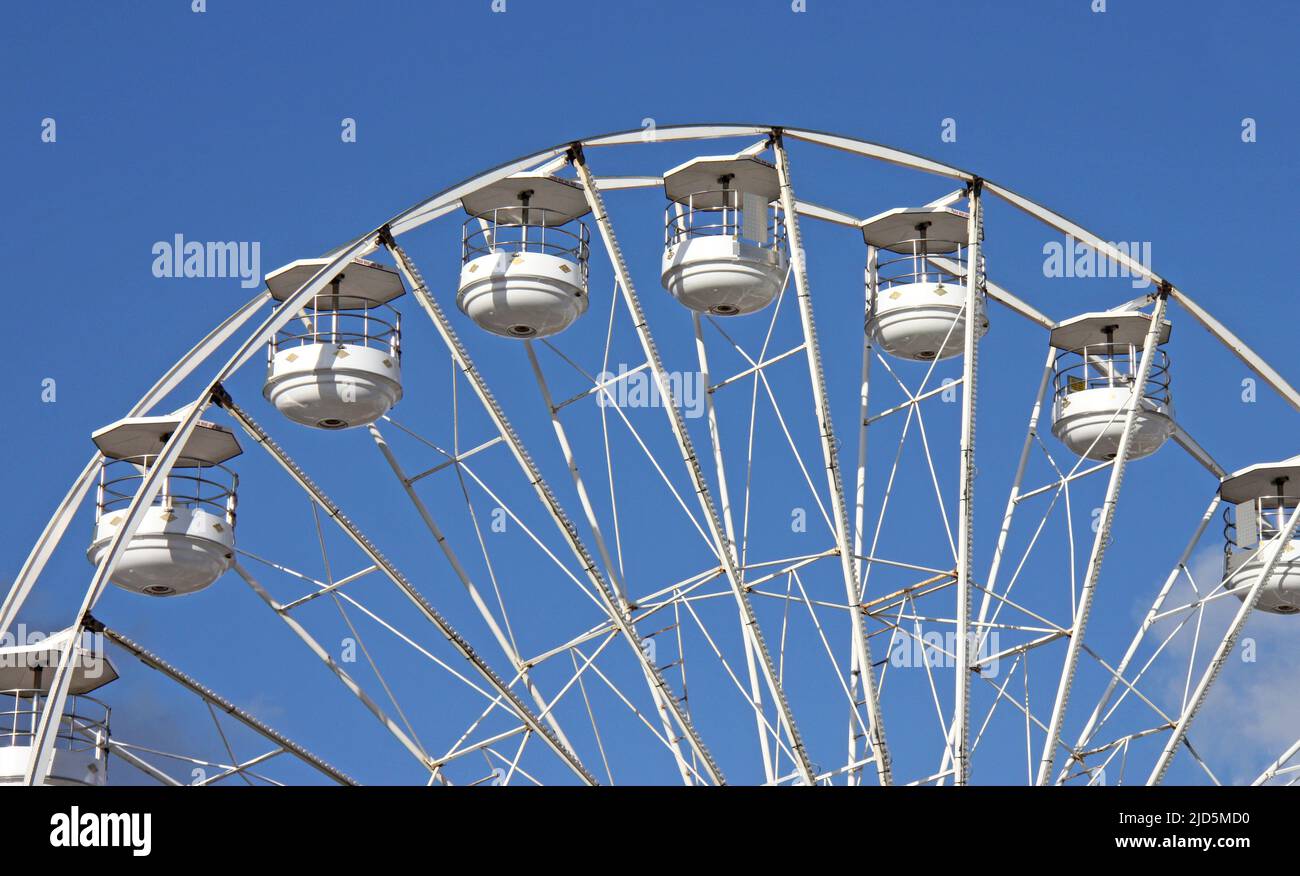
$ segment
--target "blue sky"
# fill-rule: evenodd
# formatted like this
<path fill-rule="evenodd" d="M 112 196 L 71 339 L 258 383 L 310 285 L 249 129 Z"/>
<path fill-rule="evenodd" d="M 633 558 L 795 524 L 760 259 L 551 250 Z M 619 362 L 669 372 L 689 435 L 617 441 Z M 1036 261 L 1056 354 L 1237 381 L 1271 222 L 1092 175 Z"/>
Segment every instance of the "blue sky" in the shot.
<path fill-rule="evenodd" d="M 1282 271 L 1296 188 L 1293 42 L 1300 13 L 1291 3 L 1122 2 L 1093 13 L 1090 1 L 907 4 L 811 0 L 800 14 L 785 0 L 702 0 L 692 3 L 510 0 L 501 14 L 486 0 L 439 3 L 208 2 L 206 13 L 172 2 L 43 4 L 5 23 L 0 147 L 6 173 L 3 246 L 11 290 L 3 447 L 11 509 L 0 543 L 6 584 L 90 450 L 89 432 L 119 417 L 177 356 L 252 294 L 233 279 L 156 279 L 152 245 L 173 239 L 260 241 L 262 271 L 330 249 L 460 178 L 551 144 L 613 130 L 701 121 L 751 121 L 834 131 L 907 149 L 974 171 L 1052 207 L 1108 239 L 1150 242 L 1154 266 L 1222 319 L 1294 382 L 1294 291 Z M 367 781 L 419 781 L 415 767 L 231 574 L 202 597 L 154 603 L 111 591 L 100 614 Z M 260 357 L 233 383 L 237 395 L 352 512 L 471 639 L 485 633 L 364 434 L 315 435 L 281 420 L 258 396 Z M 1125 510 L 1090 634 L 1116 653 L 1213 492 L 1214 482 L 1171 446 L 1128 478 Z M 1247 371 L 1179 310 L 1171 311 L 1179 421 L 1229 469 L 1295 454 L 1294 412 L 1263 387 L 1252 405 L 1239 398 Z M 1041 335 L 998 308 L 982 355 L 978 566 L 985 569 L 1043 354 Z M 862 249 L 854 234 L 804 223 L 822 322 L 838 429 L 853 435 Z M 1125 281 L 1045 280 L 1040 246 L 1055 237 L 999 203 L 989 205 L 989 275 L 1057 319 L 1136 296 Z M 243 456 L 240 547 L 305 570 L 321 561 L 306 502 L 263 457 Z M 944 180 L 872 167 L 802 147 L 793 173 L 802 196 L 862 215 L 945 194 Z M 575 499 L 520 348 L 480 336 L 454 318 L 565 502 Z M 659 195 L 648 193 L 619 202 L 623 241 L 667 358 L 689 362 L 689 322 L 658 289 Z M 661 548 L 691 539 L 653 472 L 633 465 L 624 475 L 640 499 L 629 555 L 646 585 L 702 568 L 699 555 Z M 499 574 L 536 575 L 517 596 L 540 648 L 582 628 L 591 611 L 514 527 Z M 207 715 L 133 666 L 113 704 L 122 731 L 189 740 L 216 757 Z M 393 417 L 447 440 L 450 374 L 442 347 L 408 297 L 407 395 Z M 449 682 L 401 668 L 397 643 L 380 644 L 413 722 L 437 744 L 469 723 L 473 701 Z M 61 626 L 90 571 L 81 553 L 91 518 L 82 515 L 28 607 L 31 624 Z M 449 307 L 457 270 L 458 219 L 417 233 L 412 252 Z M 823 768 L 842 758 L 844 719 L 833 689 L 810 687 L 799 702 Z M 645 729 L 625 714 L 613 721 L 625 781 L 673 781 L 670 761 L 638 762 Z M 593 310 L 564 346 L 598 357 L 612 285 L 604 260 L 593 266 Z M 482 563 L 456 480 L 429 489 L 463 555 Z M 690 145 L 599 157 L 612 172 L 657 173 L 695 153 Z M 548 524 L 503 454 L 484 464 L 540 532 Z M 801 410 L 804 447 L 816 458 L 803 369 L 791 368 L 784 384 Z M 599 476 L 600 426 L 591 412 L 571 423 Z M 782 519 L 802 479 L 782 468 L 767 499 Z M 749 733 L 754 723 L 736 705 L 703 723 L 714 733 Z M 378 609 L 405 610 L 377 578 L 358 592 Z M 332 644 L 347 630 L 321 599 L 319 637 Z M 724 757 L 739 781 L 760 778 L 744 747 Z M 938 750 L 931 739 L 904 753 L 915 778 Z M 478 443 L 488 428 L 478 411 L 464 410 L 463 444 Z M 728 679 L 702 674 L 700 701 L 735 693 Z M 897 703 L 900 728 L 932 708 L 920 697 Z M 660 449 L 669 437 L 661 412 L 638 411 Z M 537 745 L 528 762 L 549 778 L 564 778 Z M 955 436 L 955 410 L 939 408 L 933 430 Z M 557 398 L 582 387 L 555 369 Z M 356 143 L 341 142 L 342 119 L 356 120 Z M 1242 142 L 1243 118 L 1255 119 L 1257 142 Z M 44 118 L 56 120 L 57 142 L 41 141 Z M 398 450 L 414 469 L 422 458 L 409 441 Z M 941 141 L 943 119 L 956 120 L 956 142 Z M 42 401 L 44 379 L 57 381 L 57 402 Z M 267 573 L 272 592 L 300 592 Z M 955 484 L 955 438 L 945 460 Z M 356 563 L 335 540 L 340 565 Z"/>

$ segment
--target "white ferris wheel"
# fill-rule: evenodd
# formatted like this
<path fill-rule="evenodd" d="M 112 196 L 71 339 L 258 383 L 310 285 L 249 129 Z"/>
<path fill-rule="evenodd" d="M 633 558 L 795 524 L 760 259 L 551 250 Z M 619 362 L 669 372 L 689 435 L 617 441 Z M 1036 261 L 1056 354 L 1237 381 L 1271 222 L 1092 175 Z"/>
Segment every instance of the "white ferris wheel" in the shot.
<path fill-rule="evenodd" d="M 445 189 L 320 258 L 302 258 L 266 276 L 266 287 L 181 357 L 121 419 L 93 432 L 95 451 L 31 549 L 0 609 L 0 634 L 13 632 L 33 594 L 51 592 L 62 607 L 59 634 L 3 647 L 0 782 L 101 785 L 109 766 L 165 783 L 354 781 L 384 761 L 380 778 L 441 785 L 557 783 L 998 784 L 1290 783 L 1300 777 L 1300 743 L 1265 751 L 1244 726 L 1227 749 L 1217 738 L 1234 701 L 1216 693 L 1269 670 L 1236 654 L 1257 627 L 1282 636 L 1300 608 L 1300 459 L 1255 459 L 1248 439 L 1213 456 L 1189 433 L 1208 353 L 1171 363 L 1180 335 L 1204 330 L 1287 404 L 1300 409 L 1300 392 L 1210 313 L 1139 258 L 1014 191 L 944 163 L 850 137 L 771 125 L 679 125 L 591 137 L 530 154 Z M 150 671 L 174 690 L 175 707 L 204 709 L 226 755 L 218 758 L 133 741 L 113 686 Z M 1042 253 L 1011 245 L 1015 223 L 1068 239 L 1145 287 L 1136 298 L 1123 282 L 1097 284 L 1091 302 L 1014 287 Z M 204 645 L 214 627 L 262 645 L 277 667 L 263 680 L 285 697 L 276 721 L 217 691 L 238 660 Z M 148 637 L 169 623 L 197 642 L 180 660 Z M 77 579 L 62 554 L 89 557 L 92 574 Z M 1204 499 L 1196 508 L 1167 500 L 1173 485 Z"/>

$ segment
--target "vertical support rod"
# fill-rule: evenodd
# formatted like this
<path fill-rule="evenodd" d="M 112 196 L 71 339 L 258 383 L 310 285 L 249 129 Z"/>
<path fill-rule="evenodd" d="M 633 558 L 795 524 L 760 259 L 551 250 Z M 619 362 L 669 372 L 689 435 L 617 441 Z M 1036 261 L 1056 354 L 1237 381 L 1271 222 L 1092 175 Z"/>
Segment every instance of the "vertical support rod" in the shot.
<path fill-rule="evenodd" d="M 1138 371 L 1129 398 L 1123 433 L 1111 473 L 1071 631 L 1070 638 L 1041 759 L 1036 783 L 1043 786 L 1050 780 L 1070 692 L 1082 647 L 1092 602 L 1106 550 L 1129 455 L 1137 417 L 1144 405 L 1145 388 L 1158 348 L 1161 329 L 1168 301 L 1168 286 L 1162 288 L 1153 309 Z"/>
<path fill-rule="evenodd" d="M 710 388 L 710 371 L 700 315 L 692 313 L 698 362 L 701 373 L 701 384 L 705 389 L 704 395 L 715 468 L 718 480 L 722 514 L 729 544 L 734 552 L 738 550 L 719 426 L 713 393 Z M 766 779 L 769 784 L 774 783 L 776 777 L 773 771 L 767 726 L 762 713 L 763 704 L 752 639 L 745 635 L 747 673 L 750 688 L 749 695 L 755 709 L 755 717 Z M 742 631 L 746 628 L 741 617 Z M 756 372 L 754 380 L 761 379 Z"/>
<path fill-rule="evenodd" d="M 987 628 L 983 625 L 986 620 L 1003 559 L 1008 538 L 1033 443 L 1038 433 L 1038 426 L 1046 393 L 1055 365 L 1057 350 L 1049 345 L 1046 361 L 1028 423 L 1027 430 L 995 547 L 993 558 L 985 584 L 978 617 L 979 627 L 976 658 L 987 634 Z"/>
<path fill-rule="evenodd" d="M 842 574 L 850 611 L 853 642 L 863 688 L 873 755 L 880 783 L 884 785 L 892 784 L 892 771 L 879 704 L 877 687 L 858 589 L 858 565 L 852 552 L 852 539 L 838 457 L 838 440 L 835 435 L 816 330 L 805 256 L 802 243 L 796 202 L 790 178 L 789 156 L 779 131 L 774 131 L 773 141 L 781 198 L 802 325 L 811 386 L 829 492 L 833 503 L 835 532 Z"/>
<path fill-rule="evenodd" d="M 967 283 L 965 308 L 959 487 L 959 520 L 957 568 L 956 654 L 955 665 L 956 671 L 952 744 L 954 785 L 966 785 L 969 780 L 969 701 L 971 676 L 970 621 L 971 599 L 971 569 L 973 558 L 973 501 L 975 473 L 975 422 L 977 394 L 979 322 L 982 318 L 981 296 L 983 287 L 982 264 L 982 182 L 977 177 L 970 185 L 967 251 Z"/>
<path fill-rule="evenodd" d="M 857 596 L 855 604 L 863 600 L 863 547 L 866 494 L 866 467 L 868 456 L 868 440 L 871 361 L 874 349 L 866 326 L 871 316 L 879 286 L 878 265 L 878 249 L 868 244 L 866 266 L 864 272 L 864 333 L 860 388 L 859 421 L 853 530 L 853 545 L 855 589 Z M 858 740 L 860 736 L 855 714 L 850 714 L 847 764 L 858 763 Z M 851 644 L 850 697 L 856 702 L 859 676 L 863 671 L 858 662 L 857 648 Z M 855 767 L 848 771 L 848 784 L 853 785 L 860 783 L 860 769 Z M 851 636 L 856 636 L 856 631 L 851 631 Z"/>
<path fill-rule="evenodd" d="M 987 617 L 1019 496 L 1032 445 L 1037 434 L 1037 425 L 1041 415 L 1042 405 L 1055 363 L 1057 351 L 1049 346 L 1047 358 L 1030 416 L 1026 433 L 995 548 L 993 560 L 985 583 L 978 616 L 976 637 L 972 654 L 977 661 L 989 632 L 984 623 Z M 940 772 L 945 774 L 949 771 L 955 752 L 953 741 L 958 730 L 955 720 L 948 730 L 948 742 Z"/>
<path fill-rule="evenodd" d="M 727 539 L 700 462 L 686 428 L 683 416 L 674 402 L 663 405 L 713 537 L 716 554 L 725 567 L 733 594 L 751 636 L 759 648 L 765 681 L 777 706 L 779 716 L 789 739 L 797 771 L 806 784 L 813 785 L 815 772 L 795 723 L 775 666 L 764 640 L 738 568 L 727 545 Z M 571 157 L 630 313 L 641 344 L 663 398 L 673 399 L 671 387 L 620 248 L 598 187 L 578 143 L 571 148 Z"/>

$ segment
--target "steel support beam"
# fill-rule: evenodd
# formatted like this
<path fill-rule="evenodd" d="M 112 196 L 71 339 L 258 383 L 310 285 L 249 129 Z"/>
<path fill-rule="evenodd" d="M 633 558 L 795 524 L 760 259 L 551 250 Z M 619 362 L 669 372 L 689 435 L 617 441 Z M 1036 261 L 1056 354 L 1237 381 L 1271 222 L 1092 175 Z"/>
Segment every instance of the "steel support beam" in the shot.
<path fill-rule="evenodd" d="M 619 610 L 630 617 L 631 609 L 625 585 L 609 550 L 595 510 L 578 466 L 576 458 L 555 404 L 531 340 L 526 340 L 525 344 L 527 355 L 554 430 L 561 451 L 566 460 L 579 501 L 617 599 Z M 647 676 L 649 689 L 680 775 L 685 785 L 694 784 L 689 767 L 675 737 L 669 711 L 653 679 Z"/>
<path fill-rule="evenodd" d="M 1043 786 L 1050 781 L 1068 701 L 1083 643 L 1092 603 L 1106 550 L 1129 455 L 1137 416 L 1142 407 L 1145 389 L 1159 344 L 1159 335 L 1168 300 L 1167 285 L 1157 299 L 1144 342 L 1141 360 L 1127 405 L 1123 433 L 1111 473 L 1090 555 L 1071 630 L 1071 635 L 1035 783 Z"/>
<path fill-rule="evenodd" d="M 1029 419 L 1025 439 L 1021 451 L 1011 489 L 1009 493 L 990 568 L 985 583 L 978 619 L 978 628 L 983 629 L 998 578 L 1015 510 L 1022 498 L 1021 490 L 1031 450 L 1038 433 L 1038 426 L 1047 389 L 1054 371 L 1057 354 L 1056 349 L 1049 346 L 1046 361 Z M 981 647 L 984 638 L 981 634 Z"/>
<path fill-rule="evenodd" d="M 343 785 L 358 785 L 352 777 L 330 765 L 298 743 L 280 733 L 157 655 L 116 630 L 109 628 L 92 616 L 87 616 L 85 626 L 91 632 L 102 634 L 106 639 L 134 656 L 147 666 L 170 678 L 208 703 L 220 709 L 250 729 L 276 744 L 332 780 Z"/>
<path fill-rule="evenodd" d="M 1179 425 L 1175 424 L 1172 440 L 1181 447 L 1199 464 L 1218 479 L 1226 478 L 1228 473 L 1198 442 Z"/>
<path fill-rule="evenodd" d="M 971 183 L 969 194 L 967 277 L 963 347 L 963 376 L 959 476 L 958 539 L 956 578 L 957 591 L 954 717 L 952 739 L 954 785 L 967 785 L 969 778 L 969 703 L 971 674 L 970 623 L 974 537 L 973 505 L 975 472 L 975 441 L 979 338 L 979 323 L 982 317 L 982 223 L 981 181 L 977 179 Z"/>
<path fill-rule="evenodd" d="M 976 628 L 979 632 L 973 652 L 977 660 L 972 666 L 977 669 L 984 661 L 978 659 L 990 628 L 986 623 L 988 612 L 994 596 L 997 580 L 1016 507 L 1022 498 L 1021 489 L 1032 446 L 1036 438 L 1044 397 L 1052 375 L 1057 354 L 1054 348 L 1049 347 L 1046 361 L 1029 419 L 1026 433 L 995 547 L 992 561 L 983 590 Z M 952 741 L 957 728 L 954 723 L 949 729 L 949 743 L 941 767 L 941 774 L 935 779 L 941 783 L 948 774 L 953 773 L 951 760 L 954 752 Z"/>
<path fill-rule="evenodd" d="M 481 404 L 555 523 L 587 576 L 602 597 L 607 614 L 623 635 L 647 675 L 671 711 L 679 727 L 715 784 L 725 784 L 725 779 L 682 704 L 647 654 L 641 637 L 629 616 L 620 609 L 617 595 L 604 576 L 550 487 L 506 417 L 436 299 L 432 295 L 414 263 L 392 234 L 385 231 L 382 235 L 386 247 L 391 251 L 415 298 L 430 319 L 455 362 L 480 400 Z"/>
<path fill-rule="evenodd" d="M 856 604 L 861 604 L 863 597 L 863 555 L 864 519 L 866 499 L 866 468 L 868 456 L 868 430 L 872 420 L 869 416 L 871 363 L 874 354 L 870 336 L 864 332 L 859 394 L 859 421 L 855 487 L 853 534 L 853 546 Z M 869 315 L 878 285 L 878 249 L 868 244 L 866 265 L 864 271 L 864 327 Z M 859 664 L 856 630 L 850 630 L 852 639 L 850 649 L 851 673 L 849 686 L 851 698 L 856 701 L 859 677 L 864 670 Z M 859 760 L 856 714 L 851 714 L 850 719 L 847 763 L 854 764 Z M 859 784 L 860 769 L 854 768 L 848 772 L 847 780 L 850 785 Z M 874 667 L 868 667 L 867 671 L 874 672 Z"/>
<path fill-rule="evenodd" d="M 798 772 L 805 783 L 814 784 L 815 771 L 805 749 L 755 614 L 744 589 L 742 576 L 727 543 L 727 539 L 700 462 L 689 435 L 681 412 L 675 404 L 662 405 L 668 418 L 713 537 L 715 553 L 726 567 L 729 584 L 750 634 L 759 651 L 765 680 L 787 734 Z M 574 144 L 572 158 L 594 219 L 597 225 L 647 360 L 663 397 L 668 400 L 673 397 L 668 379 L 603 202 L 602 197 L 580 146 Z"/>
<path fill-rule="evenodd" d="M 433 772 L 435 768 L 428 753 L 389 716 L 384 711 L 309 632 L 306 627 L 291 615 L 284 606 L 277 602 L 255 577 L 236 561 L 232 568 L 268 607 L 307 647 L 371 713 L 398 742 L 423 766 Z"/>
<path fill-rule="evenodd" d="M 703 385 L 708 388 L 704 395 L 715 470 L 718 481 L 721 509 L 729 546 L 737 563 L 738 541 L 735 534 L 729 488 L 714 397 L 715 387 L 710 387 L 710 371 L 700 315 L 692 312 L 696 351 Z M 773 770 L 766 720 L 762 712 L 762 696 L 755 659 L 755 646 L 751 637 L 745 635 L 746 666 L 750 690 L 749 695 L 755 709 L 755 717 L 766 779 L 770 785 L 777 779 Z M 760 378 L 761 365 L 752 367 L 756 383 Z M 740 618 L 742 631 L 746 630 L 743 614 Z"/>
<path fill-rule="evenodd" d="M 828 487 L 833 505 L 835 534 L 848 606 L 857 606 L 861 600 L 852 534 L 839 463 L 836 438 L 816 329 L 805 255 L 800 232 L 795 197 L 790 174 L 789 156 L 780 132 L 775 132 L 773 138 L 782 207 L 788 236 L 792 269 L 804 338 L 811 387 Z M 852 607 L 849 612 L 855 653 L 864 694 L 872 751 L 880 783 L 885 786 L 892 783 L 891 764 L 879 702 L 877 686 L 863 612 Z"/>
<path fill-rule="evenodd" d="M 157 767 L 135 754 L 119 742 L 109 738 L 104 740 L 104 744 L 109 752 L 153 778 L 161 784 L 173 787 L 184 787 L 185 785 Z"/>
<path fill-rule="evenodd" d="M 476 652 L 473 648 L 383 554 L 374 545 L 266 432 L 222 389 L 216 390 L 216 400 L 254 441 L 262 446 L 368 557 L 370 561 L 380 568 L 421 613 L 509 705 L 522 721 L 543 740 L 584 783 L 594 785 L 597 781 L 581 762 L 575 753 L 562 744 L 551 729 L 540 721 L 519 696 Z"/>

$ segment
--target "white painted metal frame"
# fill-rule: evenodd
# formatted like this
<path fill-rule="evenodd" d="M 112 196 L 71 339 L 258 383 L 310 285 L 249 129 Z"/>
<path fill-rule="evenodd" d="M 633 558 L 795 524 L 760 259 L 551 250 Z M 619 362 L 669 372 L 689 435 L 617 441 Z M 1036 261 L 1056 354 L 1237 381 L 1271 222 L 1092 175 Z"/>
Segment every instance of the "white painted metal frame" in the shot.
<path fill-rule="evenodd" d="M 584 782 L 595 779 L 580 763 L 550 710 L 556 700 L 547 701 L 528 678 L 528 663 L 509 645 L 480 598 L 473 599 L 517 673 L 513 682 L 502 680 L 220 387 L 351 259 L 385 245 L 396 257 L 417 298 L 570 546 L 609 614 L 609 633 L 617 632 L 643 657 L 641 666 L 684 782 L 693 780 L 671 728 L 676 725 L 710 782 L 724 780 L 688 715 L 659 670 L 646 658 L 615 564 L 586 501 L 584 507 L 609 579 L 607 581 L 395 237 L 457 209 L 461 196 L 514 173 L 539 166 L 560 170 L 567 163 L 575 165 L 611 260 L 624 299 L 634 319 L 649 369 L 667 394 L 667 378 L 600 194 L 602 187 L 613 190 L 661 185 L 658 176 L 598 180 L 588 171 L 584 149 L 636 144 L 757 136 L 762 139 L 745 152 L 756 155 L 770 143 L 777 155 L 782 205 L 791 231 L 792 269 L 833 511 L 836 545 L 852 621 L 853 690 L 861 680 L 869 715 L 872 757 L 860 759 L 851 725 L 848 765 L 824 774 L 813 767 L 797 730 L 777 669 L 748 601 L 754 595 L 793 599 L 757 589 L 757 582 L 745 580 L 743 561 L 736 553 L 716 423 L 709 410 L 723 509 L 720 515 L 680 414 L 672 405 L 664 406 L 701 504 L 714 549 L 740 613 L 751 658 L 755 656 L 795 761 L 796 774 L 806 784 L 845 773 L 851 780 L 866 763 L 875 762 L 882 785 L 892 780 L 864 616 L 883 618 L 885 609 L 898 610 L 891 637 L 904 623 L 924 620 L 915 608 L 915 593 L 860 606 L 865 565 L 884 561 L 863 550 L 868 386 L 872 351 L 868 343 L 862 364 L 862 415 L 852 537 L 828 406 L 802 249 L 799 241 L 798 216 L 849 226 L 854 217 L 834 209 L 795 201 L 784 142 L 790 138 L 961 181 L 971 195 L 956 583 L 957 611 L 954 619 L 929 619 L 953 624 L 957 631 L 954 714 L 941 772 L 925 780 L 965 783 L 969 775 L 969 689 L 975 666 L 969 649 L 972 627 L 982 636 L 988 625 L 987 610 L 994 599 L 1007 604 L 1006 596 L 992 594 L 1015 504 L 1029 494 L 1020 492 L 1025 462 L 1035 432 L 1047 377 L 1041 385 L 977 619 L 970 620 L 970 599 L 977 586 L 971 575 L 975 411 L 978 341 L 974 296 L 983 293 L 1040 326 L 1050 326 L 1050 319 L 983 277 L 979 252 L 982 227 L 980 192 L 991 194 L 1109 258 L 1161 288 L 1155 302 L 1153 332 L 1171 299 L 1182 307 L 1293 407 L 1300 409 L 1300 392 L 1197 302 L 1152 270 L 1072 221 L 1010 190 L 948 165 L 888 147 L 834 134 L 764 125 L 690 125 L 612 133 L 544 150 L 497 167 L 413 206 L 377 229 L 331 252 L 330 262 L 262 322 L 184 410 L 180 426 L 169 439 L 125 512 L 124 521 L 90 580 L 73 627 L 93 623 L 91 611 L 182 447 L 214 395 L 470 661 L 497 692 L 497 700 L 524 721 L 524 736 L 513 761 L 490 749 L 482 749 L 507 763 L 513 775 L 529 736 L 539 734 Z M 1121 680 L 1128 692 L 1136 689 L 1123 678 L 1142 634 L 1161 616 L 1159 608 L 1169 590 L 1168 582 L 1072 750 L 1060 738 L 1072 680 L 1081 653 L 1091 653 L 1083 639 L 1125 467 L 1137 406 L 1129 405 L 1118 459 L 1112 464 L 1101 525 L 1095 539 L 1072 625 L 1064 632 L 1070 640 L 1035 780 L 1046 784 L 1053 769 L 1058 745 L 1080 757 Z M 0 634 L 7 632 L 83 501 L 100 460 L 96 454 L 81 473 L 41 534 L 0 608 Z M 1281 545 L 1294 533 L 1300 514 L 1293 515 L 1265 571 L 1218 644 L 1214 656 L 1188 700 L 1148 780 L 1163 779 L 1187 732 L 1277 563 Z M 177 362 L 130 411 L 129 416 L 149 412 L 240 331 L 267 299 L 264 291 L 238 310 Z M 71 648 L 63 649 L 41 718 L 25 780 L 38 785 L 49 772 L 54 730 L 63 711 L 70 679 Z M 371 433 L 472 599 L 477 592 L 376 428 Z M 294 744 L 264 731 L 159 660 L 150 663 L 336 780 L 347 779 Z M 1174 439 L 1204 468 L 1221 477 L 1224 469 L 1180 427 Z M 691 610 L 692 601 L 721 595 L 676 588 L 654 610 Z M 568 444 L 539 369 L 536 369 L 561 445 Z M 1141 385 L 1150 371 L 1154 338 L 1148 337 L 1137 381 Z M 533 713 L 512 689 L 517 682 L 527 688 L 541 713 Z M 589 668 L 608 684 L 590 655 L 565 691 Z M 1283 755 L 1261 778 L 1275 776 L 1298 746 Z M 239 773 L 278 752 L 267 753 L 230 769 Z M 798 350 L 755 362 L 752 373 Z M 579 494 L 586 494 L 574 460 L 568 457 Z M 553 653 L 580 654 L 576 640 Z M 758 690 L 751 662 L 751 695 L 757 700 Z M 1044 628 L 1044 643 L 1063 631 Z M 1027 703 L 1015 705 L 1033 720 Z M 784 573 L 793 586 L 798 571 Z M 804 592 L 802 601 L 811 611 L 813 603 Z M 331 592 L 352 578 L 328 585 Z"/>
<path fill-rule="evenodd" d="M 724 780 L 722 773 L 690 720 L 689 716 L 659 671 L 648 658 L 641 639 L 634 626 L 620 607 L 618 595 L 606 580 L 571 522 L 490 391 L 436 300 L 430 293 L 413 262 L 391 234 L 384 233 L 384 243 L 393 253 L 417 300 L 429 316 L 458 366 L 469 381 L 480 401 L 558 527 L 593 585 L 604 600 L 606 610 L 637 655 L 653 688 L 656 702 L 672 712 L 674 719 L 708 773 L 711 781 L 721 784 Z"/>
<path fill-rule="evenodd" d="M 836 542 L 851 621 L 853 656 L 858 666 L 865 670 L 858 673 L 864 692 L 872 754 L 881 785 L 892 784 L 892 775 L 883 719 L 880 710 L 876 679 L 870 668 L 874 665 L 862 613 L 855 609 L 861 598 L 858 586 L 857 564 L 851 543 L 852 539 L 842 479 L 838 459 L 837 444 L 817 337 L 804 250 L 800 233 L 795 197 L 790 178 L 789 156 L 779 132 L 773 140 L 783 208 L 790 245 L 792 270 L 796 287 L 815 410 L 827 479 L 833 507 Z"/>
<path fill-rule="evenodd" d="M 1059 738 L 1079 656 L 1083 649 L 1085 632 L 1106 549 L 1110 542 L 1110 532 L 1131 447 L 1133 432 L 1142 401 L 1141 387 L 1146 385 L 1159 344 L 1159 335 L 1167 304 L 1167 295 L 1162 293 L 1157 299 L 1144 345 L 1142 357 L 1134 382 L 1135 390 L 1130 393 L 1127 404 L 1123 434 L 1111 469 L 1111 473 L 1081 592 L 1070 632 L 1070 640 L 1039 765 L 1037 783 L 1041 785 L 1049 782 L 1059 743 Z"/>
<path fill-rule="evenodd" d="M 667 415 L 713 537 L 715 553 L 727 569 L 727 577 L 744 621 L 745 634 L 756 649 L 761 669 L 796 761 L 799 774 L 806 784 L 813 785 L 815 771 L 805 749 L 779 678 L 743 584 L 741 574 L 730 548 L 709 487 L 680 411 L 675 405 L 667 404 L 662 407 Z M 661 361 L 598 188 L 581 151 L 573 153 L 573 161 L 615 272 L 621 292 L 630 312 L 646 358 L 651 364 L 651 371 L 663 398 L 672 398 L 668 377 Z"/>

